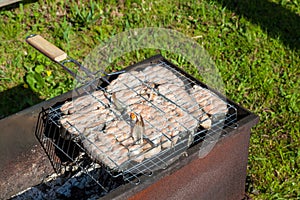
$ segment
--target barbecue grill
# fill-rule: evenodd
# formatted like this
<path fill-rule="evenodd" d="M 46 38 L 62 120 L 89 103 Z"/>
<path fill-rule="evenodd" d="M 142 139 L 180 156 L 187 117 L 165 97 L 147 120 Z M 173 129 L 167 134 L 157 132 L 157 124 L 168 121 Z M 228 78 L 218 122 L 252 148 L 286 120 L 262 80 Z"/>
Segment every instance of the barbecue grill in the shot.
<path fill-rule="evenodd" d="M 70 73 L 74 75 L 72 71 L 65 66 L 65 62 L 73 62 L 86 73 L 87 78 L 76 76 L 79 82 L 85 84 L 77 89 L 77 95 L 69 102 L 63 102 L 42 111 L 37 126 L 36 135 L 49 157 L 56 172 L 62 173 L 63 167 L 71 165 L 81 169 L 100 185 L 103 190 L 109 191 L 98 181 L 100 177 L 95 177 L 88 172 L 97 168 L 105 168 L 112 177 L 122 176 L 124 180 L 139 185 L 141 175 L 150 176 L 155 170 L 164 169 L 186 152 L 190 145 L 200 142 L 217 140 L 224 127 L 236 128 L 237 111 L 235 107 L 221 99 L 217 94 L 206 89 L 204 85 L 161 56 L 156 57 L 129 67 L 119 72 L 108 74 L 101 71 L 104 76 L 98 76 L 89 71 L 73 59 L 66 60 L 67 56 L 58 49 L 51 47 L 56 55 L 52 56 L 47 42 L 39 36 L 34 35 L 27 38 L 28 42 L 53 60 L 57 62 Z M 140 116 L 140 124 L 133 122 L 128 113 L 135 116 Z M 134 136 L 136 129 L 141 132 L 140 144 Z M 87 157 L 91 159 L 87 165 Z M 89 79 L 91 75 L 93 79 Z M 144 116 L 143 120 L 141 112 Z M 203 144 L 202 148 L 206 148 Z"/>
<path fill-rule="evenodd" d="M 109 198 L 115 195 L 111 190 L 115 190 L 123 185 L 128 189 L 127 183 L 139 186 L 140 190 L 157 178 L 157 174 L 165 175 L 176 170 L 178 166 L 184 167 L 184 163 L 178 165 L 178 160 L 189 160 L 204 156 L 198 152 L 208 152 L 218 139 L 230 133 L 240 129 L 246 130 L 245 127 L 239 127 L 240 120 L 248 116 L 247 112 L 220 94 L 191 76 L 164 58 L 159 55 L 128 67 L 121 71 L 113 73 L 101 72 L 101 76 L 91 72 L 79 64 L 76 60 L 69 58 L 63 51 L 55 49 L 52 51 L 45 49 L 45 44 L 49 45 L 42 37 L 32 36 L 26 40 L 32 45 L 62 66 L 83 84 L 74 90 L 72 97 L 62 99 L 44 107 L 39 114 L 35 132 L 37 138 L 47 155 L 53 168 L 59 175 L 70 174 L 74 177 L 82 176 L 82 174 L 97 185 L 99 195 Z M 116 136 L 113 141 L 125 148 L 127 158 L 121 162 L 114 155 L 109 153 L 111 149 L 110 144 L 101 143 L 107 150 L 103 150 L 87 130 L 91 128 L 91 123 L 85 123 L 83 128 L 78 121 L 72 121 L 72 115 L 77 114 L 83 115 L 96 103 L 96 111 L 102 106 L 109 118 L 105 118 L 96 133 L 106 138 L 108 130 L 111 124 L 122 121 L 126 123 L 131 127 L 128 138 L 121 140 Z M 158 68 L 170 74 L 165 84 L 158 76 L 142 79 L 140 74 L 144 75 L 148 69 L 152 70 L 148 75 L 152 74 Z M 119 84 L 117 88 L 134 93 L 135 103 L 130 103 L 118 96 L 118 91 L 114 91 L 113 84 Z M 154 113 L 156 117 L 162 115 L 178 124 L 181 129 L 173 123 L 167 124 L 172 126 L 160 125 L 150 118 Z M 69 62 L 75 63 L 79 69 L 85 72 L 86 77 L 78 77 L 64 65 Z M 142 133 L 142 144 L 130 134 L 137 125 L 145 129 Z M 139 105 L 149 106 L 150 117 L 135 108 Z M 184 93 L 186 97 L 182 102 L 182 98 L 177 99 L 171 96 L 168 90 L 172 92 Z M 172 111 L 176 110 L 181 112 L 184 118 L 174 117 L 177 113 L 166 111 L 170 106 Z M 134 121 L 132 126 L 132 115 L 143 120 L 143 126 Z M 131 157 L 130 149 L 133 145 L 141 149 Z M 80 99 L 84 99 L 87 105 L 78 104 Z M 133 81 L 127 82 L 121 80 L 125 78 Z M 164 103 L 167 107 L 161 107 L 160 103 Z M 175 84 L 163 87 L 170 82 Z M 190 97 L 194 101 L 187 101 Z M 169 88 L 180 88 L 175 90 Z M 150 127 L 153 131 L 149 132 Z M 100 92 L 101 96 L 97 96 Z"/>

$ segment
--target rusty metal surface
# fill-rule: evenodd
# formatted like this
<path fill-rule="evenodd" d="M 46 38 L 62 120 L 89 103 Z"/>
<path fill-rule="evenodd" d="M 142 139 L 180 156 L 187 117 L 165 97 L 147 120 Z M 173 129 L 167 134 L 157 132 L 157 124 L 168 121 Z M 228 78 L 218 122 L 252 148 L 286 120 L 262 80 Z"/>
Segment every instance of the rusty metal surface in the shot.
<path fill-rule="evenodd" d="M 259 118 L 239 106 L 238 113 L 239 118 L 238 121 L 239 127 L 235 130 L 230 130 L 226 136 L 222 138 L 208 155 L 202 159 L 198 158 L 199 145 L 194 146 L 188 150 L 189 157 L 183 157 L 166 169 L 155 172 L 152 177 L 142 177 L 141 184 L 135 186 L 129 183 L 119 187 L 100 199 L 198 199 L 243 199 L 244 195 L 250 130 L 258 121 Z M 47 108 L 58 102 L 64 101 L 72 96 L 72 91 L 65 94 L 27 109 L 4 119 L 0 120 L 0 199 L 4 199 L 23 190 L 31 186 L 39 184 L 44 177 L 53 171 L 48 160 L 38 143 L 34 135 L 34 131 L 38 115 L 42 107 Z M 229 103 L 233 103 L 229 99 Z"/>
<path fill-rule="evenodd" d="M 53 173 L 52 167 L 42 148 L 38 145 L 34 145 L 33 147 L 19 155 L 12 161 L 8 162 L 6 165 L 1 168 L 0 175 L 0 199 L 6 199 L 19 192 L 33 185 L 40 183 L 43 179 L 45 177 L 51 173 Z"/>
<path fill-rule="evenodd" d="M 243 132 L 243 133 L 236 135 L 229 140 L 223 143 L 223 145 L 218 145 L 208 156 L 203 159 L 195 160 L 188 165 L 177 171 L 173 174 L 155 183 L 146 189 L 130 198 L 131 200 L 138 199 L 179 199 L 208 199 L 206 200 L 215 199 L 231 200 L 238 199 L 242 199 L 244 195 L 245 187 L 248 144 L 250 132 Z"/>
<path fill-rule="evenodd" d="M 0 120 L 0 153 L 1 151 L 0 158 L 1 162 L 0 163 L 0 169 L 9 162 L 12 161 L 19 155 L 25 151 L 27 151 L 31 148 L 36 144 L 38 144 L 34 134 L 39 112 L 41 113 L 42 107 L 46 108 L 60 101 L 64 101 L 66 99 L 71 97 L 72 91 L 55 98 L 43 102 L 12 115 Z"/>
<path fill-rule="evenodd" d="M 183 199 L 220 199 L 243 199 L 244 195 L 249 141 L 251 127 L 255 125 L 258 121 L 258 117 L 251 114 L 240 119 L 238 129 L 229 132 L 229 134 L 222 138 L 211 152 L 203 159 L 198 159 L 198 154 L 199 146 L 197 145 L 188 150 L 189 157 L 183 157 L 178 161 L 165 170 L 158 171 L 151 177 L 143 177 L 142 184 L 135 186 L 129 183 L 119 187 L 100 199 Z M 50 174 L 52 171 L 49 161 L 40 147 L 35 145 L 26 152 L 21 153 L 14 162 L 11 161 L 1 169 L 0 174 L 0 182 L 1 194 L 0 199 L 4 199 L 26 188 L 40 183 L 45 176 Z"/>
<path fill-rule="evenodd" d="M 35 128 L 39 112 L 41 111 L 42 107 L 48 107 L 59 101 L 62 101 L 70 97 L 72 93 L 68 91 L 68 93 L 41 103 L 17 113 L 0 120 L 0 194 L 0 199 L 10 198 L 8 197 L 19 192 L 26 188 L 40 183 L 44 176 L 53 172 L 49 161 L 34 135 Z"/>
<path fill-rule="evenodd" d="M 180 160 L 165 170 L 155 174 L 151 178 L 147 177 L 142 184 L 135 187 L 128 185 L 122 186 L 101 199 L 103 200 L 114 199 L 129 199 L 133 200 L 138 199 L 194 199 L 228 199 L 232 200 L 237 199 L 243 199 L 245 196 L 245 187 L 249 140 L 251 127 L 255 125 L 258 121 L 258 117 L 254 115 L 250 115 L 242 120 L 239 128 L 220 140 L 210 153 L 203 159 L 198 159 L 198 152 L 199 146 L 195 146 L 189 150 L 189 156 Z"/>
<path fill-rule="evenodd" d="M 33 129 L 37 119 L 36 115 L 31 115 L 31 113 L 27 113 L 23 115 L 16 114 L 10 117 L 0 120 L 0 153 L 1 151 L 0 158 L 1 161 L 0 166 L 0 170 L 5 165 L 12 160 L 17 156 L 23 152 L 29 150 L 33 145 L 37 144 L 33 136 Z"/>

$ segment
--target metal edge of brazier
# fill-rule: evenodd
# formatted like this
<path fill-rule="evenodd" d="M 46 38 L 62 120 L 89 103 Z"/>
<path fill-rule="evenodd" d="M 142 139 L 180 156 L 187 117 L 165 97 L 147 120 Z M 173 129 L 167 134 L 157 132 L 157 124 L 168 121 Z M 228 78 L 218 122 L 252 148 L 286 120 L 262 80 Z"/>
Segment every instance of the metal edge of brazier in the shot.
<path fill-rule="evenodd" d="M 117 199 L 191 199 L 242 199 L 245 194 L 246 173 L 247 169 L 248 151 L 251 128 L 258 123 L 259 118 L 256 115 L 251 114 L 239 121 L 239 127 L 220 139 L 216 145 L 206 157 L 202 158 L 198 158 L 199 145 L 194 146 L 188 150 L 188 157 L 183 157 L 175 163 L 165 170 L 162 170 L 156 173 L 151 177 L 145 177 L 142 181 L 143 183 L 135 187 L 128 184 L 118 188 L 102 198 L 100 200 Z"/>
<path fill-rule="evenodd" d="M 52 167 L 44 151 L 35 137 L 34 133 L 38 116 L 43 107 L 48 107 L 59 101 L 63 101 L 71 97 L 73 91 L 71 91 L 49 100 L 40 103 L 4 118 L 0 120 L 0 164 L 0 199 L 6 199 L 15 194 L 27 188 L 41 183 L 45 177 L 54 172 Z"/>
<path fill-rule="evenodd" d="M 237 122 L 238 128 L 234 130 L 227 127 L 227 134 L 219 140 L 215 147 L 205 158 L 201 159 L 197 156 L 200 146 L 196 145 L 188 150 L 188 157 L 182 157 L 166 169 L 154 173 L 152 177 L 142 177 L 142 183 L 136 186 L 129 183 L 117 188 L 101 199 L 120 198 L 118 199 L 131 198 L 135 199 L 139 198 L 148 199 L 155 197 L 172 198 L 178 198 L 182 195 L 193 198 L 197 195 L 203 199 L 210 197 L 218 197 L 217 194 L 223 193 L 223 197 L 232 194 L 242 195 L 245 189 L 246 171 L 250 130 L 258 121 L 258 117 L 230 100 L 226 98 L 230 103 L 237 105 L 239 118 Z M 53 99 L 43 102 L 6 118 L 0 120 L 0 141 L 1 159 L 0 170 L 1 194 L 0 198 L 5 198 L 29 187 L 40 183 L 46 175 L 52 172 L 51 166 L 45 155 L 34 136 L 34 131 L 38 115 L 42 108 L 46 108 L 58 102 L 64 101 L 72 96 L 73 90 Z M 27 173 L 28 168 L 35 173 Z M 181 177 L 180 181 L 176 181 L 176 177 Z M 240 176 L 233 176 L 236 172 Z M 177 188 L 181 193 L 174 191 Z M 197 179 L 197 184 L 192 183 Z M 34 175 L 34 179 L 29 178 Z M 156 57 L 158 60 L 162 57 Z M 147 60 L 141 63 L 147 63 Z M 207 189 L 202 191 L 203 187 Z M 195 185 L 199 186 L 198 189 Z"/>

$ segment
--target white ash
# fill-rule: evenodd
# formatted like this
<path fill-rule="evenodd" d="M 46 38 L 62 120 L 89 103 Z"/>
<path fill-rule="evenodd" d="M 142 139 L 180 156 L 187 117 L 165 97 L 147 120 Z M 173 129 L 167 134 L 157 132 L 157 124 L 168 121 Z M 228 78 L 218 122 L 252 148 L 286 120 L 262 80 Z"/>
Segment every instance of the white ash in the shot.
<path fill-rule="evenodd" d="M 11 197 L 11 199 L 18 200 L 30 200 L 30 199 L 34 200 L 55 199 L 64 199 L 68 198 L 77 199 L 97 199 L 106 194 L 106 192 L 92 179 L 86 174 L 81 171 L 74 175 L 70 178 L 63 175 L 58 176 L 57 174 L 53 174 L 46 178 L 42 184 L 29 188 Z M 97 177 L 97 170 L 101 170 L 92 167 L 87 170 L 93 177 Z M 116 187 L 119 185 L 115 183 Z"/>

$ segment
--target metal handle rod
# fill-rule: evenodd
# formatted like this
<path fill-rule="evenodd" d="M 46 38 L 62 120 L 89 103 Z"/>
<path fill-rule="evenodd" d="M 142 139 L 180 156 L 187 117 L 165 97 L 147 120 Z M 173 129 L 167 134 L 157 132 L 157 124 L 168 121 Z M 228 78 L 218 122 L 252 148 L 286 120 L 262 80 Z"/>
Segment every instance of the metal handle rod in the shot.
<path fill-rule="evenodd" d="M 93 73 L 91 73 L 88 69 L 83 66 L 77 61 L 69 57 L 66 52 L 65 52 L 39 35 L 34 34 L 27 37 L 26 38 L 26 42 L 32 46 L 46 56 L 63 67 L 64 71 L 65 70 L 75 78 L 77 79 L 82 79 L 83 78 L 77 75 L 72 70 L 65 66 L 65 63 L 71 62 L 78 66 L 80 70 L 84 71 L 87 76 L 94 78 Z M 79 81 L 83 81 L 81 80 L 79 80 Z"/>
<path fill-rule="evenodd" d="M 116 75 L 126 72 L 123 70 L 117 72 L 107 73 L 103 71 L 98 71 L 94 73 L 93 73 L 79 62 L 76 60 L 68 56 L 67 53 L 62 50 L 42 37 L 42 36 L 34 34 L 27 36 L 25 41 L 50 59 L 58 64 L 66 71 L 70 74 L 77 80 L 82 83 L 85 83 L 86 79 L 83 77 L 77 74 L 67 67 L 64 65 L 71 62 L 78 66 L 80 71 L 82 71 L 88 76 L 89 80 L 93 80 L 93 79 L 97 78 L 94 76 L 100 72 L 106 76 Z M 105 77 L 101 77 L 98 77 L 105 81 L 108 82 Z"/>

